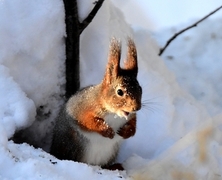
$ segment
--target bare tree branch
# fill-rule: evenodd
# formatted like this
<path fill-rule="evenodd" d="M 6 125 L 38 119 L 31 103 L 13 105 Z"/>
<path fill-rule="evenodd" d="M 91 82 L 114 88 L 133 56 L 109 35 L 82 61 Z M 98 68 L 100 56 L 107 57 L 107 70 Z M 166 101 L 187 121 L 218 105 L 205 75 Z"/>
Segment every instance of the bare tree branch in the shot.
<path fill-rule="evenodd" d="M 102 5 L 104 1 L 105 0 L 99 0 L 94 2 L 95 6 L 94 7 L 90 13 L 88 15 L 82 22 L 82 23 L 79 24 L 80 29 L 79 30 L 79 34 L 81 34 L 84 29 L 89 25 L 95 16 Z"/>
<path fill-rule="evenodd" d="M 184 32 L 196 26 L 201 22 L 216 12 L 222 8 L 222 6 L 220 6 L 220 7 L 216 9 L 201 19 L 195 23 L 191 25 L 184 29 L 183 29 L 172 36 L 167 42 L 164 47 L 160 49 L 159 56 L 163 55 L 162 54 L 172 41 L 178 36 Z"/>
<path fill-rule="evenodd" d="M 80 85 L 79 74 L 79 24 L 78 13 L 77 0 L 63 0 L 65 9 L 65 13 L 66 33 L 66 62 L 65 60 L 66 66 L 66 97 L 67 99 L 72 95 L 78 90 Z"/>
<path fill-rule="evenodd" d="M 104 1 L 105 0 L 99 0 L 95 2 L 95 6 L 94 7 L 87 17 L 86 17 L 82 23 L 79 22 L 77 0 L 63 0 L 65 9 L 65 13 L 66 33 L 66 85 L 66 97 L 67 99 L 73 95 L 78 89 L 79 91 L 80 83 L 80 71 L 79 67 L 80 65 L 79 54 L 80 36 L 82 32 L 89 24 L 95 16 L 98 11 L 102 5 Z"/>

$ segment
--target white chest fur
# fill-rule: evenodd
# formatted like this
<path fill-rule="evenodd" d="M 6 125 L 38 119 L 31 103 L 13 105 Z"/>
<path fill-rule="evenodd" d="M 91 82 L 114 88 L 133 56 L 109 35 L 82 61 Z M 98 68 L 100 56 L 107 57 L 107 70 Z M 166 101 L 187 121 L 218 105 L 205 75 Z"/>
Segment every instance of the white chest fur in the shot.
<path fill-rule="evenodd" d="M 115 135 L 113 139 L 108 138 L 104 137 L 97 133 L 87 132 L 83 134 L 89 141 L 89 143 L 86 148 L 87 148 L 85 154 L 83 161 L 83 162 L 94 165 L 99 165 L 97 164 L 103 165 L 107 163 L 113 156 L 115 156 L 119 148 L 119 144 L 121 143 L 122 137 L 121 137 L 117 134 Z M 119 129 L 121 127 L 127 122 L 125 118 L 121 118 L 113 114 L 110 114 L 105 117 L 105 121 L 112 127 L 116 133 Z"/>

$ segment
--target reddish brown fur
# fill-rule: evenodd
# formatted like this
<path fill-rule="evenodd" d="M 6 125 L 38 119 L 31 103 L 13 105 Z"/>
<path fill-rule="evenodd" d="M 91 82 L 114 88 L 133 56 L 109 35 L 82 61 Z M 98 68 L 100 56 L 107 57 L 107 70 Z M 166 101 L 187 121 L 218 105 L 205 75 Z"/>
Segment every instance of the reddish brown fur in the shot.
<path fill-rule="evenodd" d="M 139 93 L 140 89 L 130 90 L 130 88 L 134 88 L 139 87 L 139 84 L 132 84 L 136 79 L 138 69 L 137 64 L 137 55 L 136 48 L 134 43 L 130 38 L 128 41 L 128 50 L 127 59 L 124 65 L 124 69 L 120 68 L 120 64 L 121 48 L 120 42 L 115 39 L 112 39 L 108 59 L 108 63 L 106 69 L 105 75 L 103 79 L 102 83 L 96 86 L 92 89 L 91 94 L 86 96 L 83 94 L 82 100 L 83 98 L 90 99 L 87 103 L 81 103 L 77 114 L 75 113 L 76 109 L 72 112 L 74 117 L 78 120 L 82 129 L 89 131 L 93 131 L 98 133 L 105 137 L 112 138 L 114 137 L 115 133 L 111 127 L 103 120 L 107 112 L 117 113 L 118 108 L 123 111 L 130 112 L 140 109 L 141 105 L 141 94 Z M 118 133 L 121 136 L 125 139 L 130 137 L 134 135 L 136 130 L 136 114 L 128 121 L 128 123 L 121 128 Z M 118 97 L 114 89 L 118 87 L 124 92 L 124 97 Z M 133 87 L 127 87 L 130 85 L 126 83 L 130 83 Z M 126 81 L 127 77 L 130 80 Z"/>
<path fill-rule="evenodd" d="M 120 128 L 118 132 L 117 131 L 118 135 L 119 135 L 125 139 L 129 138 L 130 137 L 134 136 L 134 135 L 136 131 L 136 113 L 135 116 L 132 117 L 124 126 Z"/>
<path fill-rule="evenodd" d="M 52 154 L 62 159 L 70 159 L 76 161 L 84 162 L 96 165 L 100 165 L 110 169 L 118 169 L 124 170 L 120 163 L 112 165 L 117 155 L 119 146 L 121 139 L 116 134 L 126 139 L 134 135 L 136 131 L 136 113 L 141 107 L 141 102 L 142 90 L 137 80 L 138 67 L 137 64 L 137 54 L 134 42 L 130 38 L 128 41 L 128 54 L 123 68 L 120 67 L 120 61 L 121 49 L 120 42 L 115 39 L 112 39 L 108 58 L 108 62 L 103 80 L 100 84 L 84 88 L 70 98 L 66 105 L 62 110 L 57 120 L 55 125 L 51 151 Z M 96 134 L 90 132 L 95 132 L 106 138 L 102 138 Z M 106 148 L 100 148 L 100 146 L 105 144 Z M 116 115 L 122 118 L 115 118 Z M 96 156 L 98 152 L 100 156 Z"/>
<path fill-rule="evenodd" d="M 116 39 L 112 39 L 112 41 L 110 47 L 109 53 L 108 62 L 106 69 L 105 75 L 103 81 L 104 85 L 105 85 L 104 87 L 111 85 L 114 79 L 117 78 L 119 70 L 120 70 L 120 61 L 121 49 L 120 44 Z"/>
<path fill-rule="evenodd" d="M 105 137 L 107 137 L 111 139 L 114 137 L 115 133 L 111 127 L 101 118 L 96 116 L 95 112 L 93 111 L 86 111 L 84 115 L 81 117 L 79 117 L 79 122 L 82 128 L 83 129 L 89 131 L 97 132 L 98 133 Z"/>
<path fill-rule="evenodd" d="M 127 58 L 124 62 L 124 69 L 128 70 L 132 72 L 136 75 L 137 75 L 138 71 L 137 58 L 137 54 L 136 47 L 133 41 L 129 38 L 128 41 L 128 47 Z"/>

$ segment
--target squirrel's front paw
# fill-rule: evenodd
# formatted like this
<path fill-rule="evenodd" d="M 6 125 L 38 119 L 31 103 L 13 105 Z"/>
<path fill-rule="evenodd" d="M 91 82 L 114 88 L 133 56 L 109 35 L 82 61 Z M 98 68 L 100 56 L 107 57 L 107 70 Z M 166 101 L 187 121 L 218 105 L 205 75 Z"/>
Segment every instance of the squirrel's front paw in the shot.
<path fill-rule="evenodd" d="M 115 135 L 115 134 L 114 130 L 110 127 L 107 128 L 107 129 L 101 132 L 101 135 L 108 138 L 113 139 L 113 138 Z"/>
<path fill-rule="evenodd" d="M 126 139 L 134 135 L 136 131 L 136 128 L 134 124 L 126 123 L 125 125 L 118 130 L 117 134 L 124 138 L 125 139 Z"/>

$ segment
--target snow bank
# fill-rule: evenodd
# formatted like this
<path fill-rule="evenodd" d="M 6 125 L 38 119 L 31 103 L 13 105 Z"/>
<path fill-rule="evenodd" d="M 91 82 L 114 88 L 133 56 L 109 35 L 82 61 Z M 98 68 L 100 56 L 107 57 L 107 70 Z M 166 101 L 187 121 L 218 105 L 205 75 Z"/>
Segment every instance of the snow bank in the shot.
<path fill-rule="evenodd" d="M 27 140 L 39 145 L 43 146 L 46 138 L 45 133 L 41 133 L 49 131 L 49 126 L 53 121 L 62 102 L 61 96 L 65 93 L 62 86 L 65 82 L 64 75 L 64 60 L 65 56 L 64 43 L 65 28 L 64 21 L 64 16 L 63 3 L 59 0 L 54 1 L 48 0 L 33 1 L 25 0 L 7 1 L 5 0 L 0 2 L 0 35 L 1 39 L 0 44 L 0 64 L 8 68 L 9 74 L 18 85 L 23 92 L 34 102 L 36 110 L 38 111 L 37 121 L 27 130 L 26 135 L 29 139 Z M 25 113 L 29 113 L 30 119 L 26 120 L 27 125 L 30 125 L 33 121 L 36 113 L 27 109 Z M 10 132 L 11 136 L 14 132 L 14 131 Z M 32 130 L 34 126 L 35 131 Z M 0 93 L 5 93 L 5 91 Z"/>
<path fill-rule="evenodd" d="M 128 173 L 135 179 L 156 179 L 160 180 L 169 179 L 187 179 L 191 180 L 196 179 L 210 179 L 208 180 L 217 179 L 221 179 L 221 130 L 220 130 L 222 122 L 221 120 L 222 116 L 220 115 L 212 119 L 210 119 L 199 127 L 192 131 L 187 134 L 157 158 L 147 161 L 139 157 L 135 156 L 129 158 L 125 164 L 128 169 Z M 133 162 L 137 162 L 138 166 L 130 166 Z"/>
<path fill-rule="evenodd" d="M 143 108 L 138 114 L 138 125 L 136 135 L 123 143 L 119 154 L 118 161 L 123 163 L 126 170 L 122 172 L 102 170 L 98 167 L 70 161 L 60 161 L 41 149 L 36 149 L 25 143 L 19 145 L 7 140 L 15 131 L 32 123 L 35 115 L 35 107 L 38 112 L 37 121 L 30 128 L 29 133 L 34 132 L 38 141 L 44 141 L 49 135 L 53 120 L 62 102 L 64 79 L 64 13 L 62 1 L 56 0 L 42 0 L 38 1 L 30 0 L 17 0 L 13 2 L 7 1 L 0 1 L 0 36 L 4 37 L 0 44 L 0 88 L 1 105 L 0 118 L 0 143 L 0 178 L 5 179 L 114 179 L 178 179 L 183 177 L 213 179 L 221 176 L 220 168 L 221 164 L 220 154 L 221 144 L 220 134 L 221 116 L 211 117 L 203 104 L 198 103 L 193 96 L 186 91 L 178 84 L 176 76 L 170 71 L 158 54 L 158 46 L 146 30 L 137 30 L 133 31 L 125 21 L 120 9 L 114 6 L 111 1 L 106 0 L 94 20 L 81 35 L 80 57 L 81 61 L 81 86 L 99 83 L 104 75 L 110 38 L 114 36 L 122 40 L 123 53 L 122 57 L 124 57 L 127 36 L 132 37 L 135 41 L 138 50 L 139 72 L 138 78 L 143 88 Z M 80 12 L 80 18 L 83 19 L 92 6 L 93 1 L 81 0 L 79 4 Z M 181 51 L 181 43 L 172 52 Z M 187 81 L 192 81 L 196 74 L 192 75 Z M 12 116 L 10 121 L 6 121 L 8 114 Z M 202 41 L 198 41 L 195 47 L 199 47 Z M 205 163 L 200 163 L 201 159 Z"/>
<path fill-rule="evenodd" d="M 173 71 L 177 77 L 179 84 L 191 94 L 207 108 L 208 112 L 212 115 L 222 113 L 222 87 L 220 82 L 222 74 L 221 70 L 222 68 L 222 64 L 221 59 L 222 53 L 220 49 L 222 45 L 222 41 L 221 40 L 222 34 L 220 30 L 222 26 L 219 22 L 221 18 L 217 20 L 206 20 L 198 25 L 198 27 L 192 29 L 184 33 L 173 41 L 163 54 L 163 58 L 165 62 L 169 69 Z M 164 42 L 176 32 L 190 24 L 194 22 L 190 22 L 183 25 L 173 28 L 160 32 L 156 35 L 159 42 L 162 47 Z M 175 49 L 179 49 L 176 52 Z"/>
<path fill-rule="evenodd" d="M 111 172 L 104 170 L 102 170 L 98 167 L 91 167 L 85 164 L 81 163 L 75 163 L 71 161 L 60 161 L 56 159 L 41 149 L 36 149 L 26 144 L 20 144 L 22 145 L 14 144 L 11 140 L 8 143 L 7 149 L 0 148 L 0 156 L 1 154 L 0 162 L 1 166 L 0 173 L 0 179 L 34 179 L 38 180 L 43 179 L 50 179 L 54 180 L 55 179 L 63 180 L 80 179 L 95 179 L 102 180 L 115 179 L 113 180 L 121 179 L 125 176 L 125 172 Z"/>
<path fill-rule="evenodd" d="M 33 101 L 30 100 L 20 88 L 17 83 L 15 83 L 9 73 L 9 70 L 5 67 L 1 65 L 0 66 L 0 90 L 1 88 L 0 95 L 0 110 L 1 108 L 0 115 L 0 127 L 1 131 L 0 142 L 5 145 L 6 145 L 5 140 L 9 138 L 14 134 L 15 130 L 23 128 L 26 126 L 30 125 L 34 120 L 35 114 L 35 107 Z"/>

